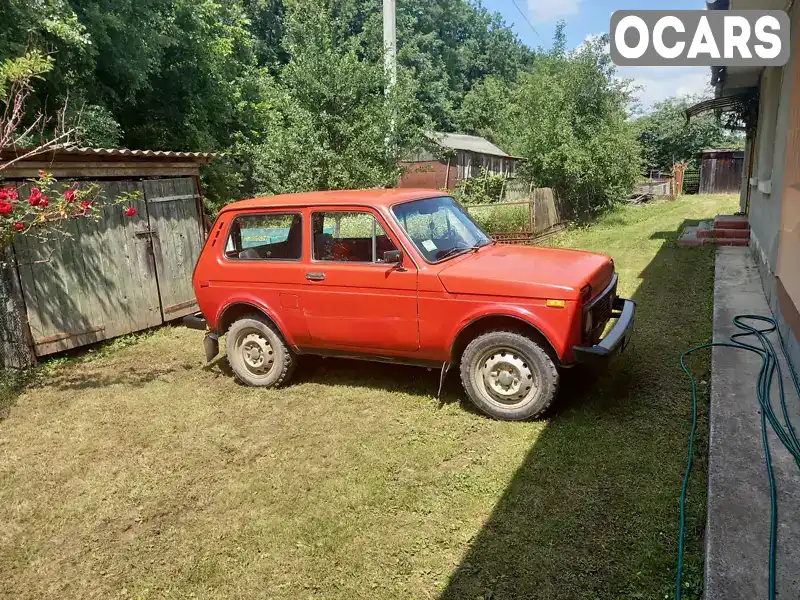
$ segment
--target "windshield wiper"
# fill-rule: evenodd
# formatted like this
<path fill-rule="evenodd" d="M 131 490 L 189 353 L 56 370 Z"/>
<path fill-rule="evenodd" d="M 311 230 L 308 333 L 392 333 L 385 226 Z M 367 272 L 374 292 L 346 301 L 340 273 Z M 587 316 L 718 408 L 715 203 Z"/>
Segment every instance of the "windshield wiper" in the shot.
<path fill-rule="evenodd" d="M 490 241 L 486 243 L 478 245 L 454 247 L 447 250 L 438 260 L 440 261 L 452 256 L 457 252 L 462 253 L 472 251 L 474 252 L 483 247 L 490 244 L 492 242 Z"/>

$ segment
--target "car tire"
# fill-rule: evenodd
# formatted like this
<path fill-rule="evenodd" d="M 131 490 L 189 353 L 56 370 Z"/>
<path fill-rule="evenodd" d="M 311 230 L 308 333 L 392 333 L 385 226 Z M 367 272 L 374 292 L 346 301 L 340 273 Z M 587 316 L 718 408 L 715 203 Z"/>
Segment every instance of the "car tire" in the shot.
<path fill-rule="evenodd" d="M 524 335 L 509 331 L 491 331 L 478 336 L 469 343 L 462 354 L 460 368 L 462 383 L 470 400 L 485 414 L 500 420 L 522 420 L 534 418 L 544 413 L 551 405 L 556 397 L 559 381 L 559 374 L 553 359 L 536 341 Z"/>
<path fill-rule="evenodd" d="M 296 365 L 296 357 L 286 343 L 277 328 L 256 315 L 249 315 L 234 322 L 227 332 L 226 345 L 228 360 L 237 380 L 246 385 L 260 387 L 276 387 L 286 382 L 291 376 Z"/>

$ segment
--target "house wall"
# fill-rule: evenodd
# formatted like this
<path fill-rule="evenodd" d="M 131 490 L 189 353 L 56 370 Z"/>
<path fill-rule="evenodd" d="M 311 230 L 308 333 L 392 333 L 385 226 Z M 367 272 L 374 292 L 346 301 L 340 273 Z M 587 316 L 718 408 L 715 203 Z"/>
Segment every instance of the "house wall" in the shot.
<path fill-rule="evenodd" d="M 408 162 L 401 162 L 400 167 L 406 167 L 406 171 L 402 174 L 398 182 L 398 188 L 454 189 L 456 182 L 456 166 L 451 158 L 450 164 L 446 161 L 432 160 Z"/>
<path fill-rule="evenodd" d="M 800 269 L 796 268 L 800 252 L 800 235 L 797 224 L 800 219 L 800 106 L 800 59 L 800 41 L 798 37 L 798 18 L 800 10 L 796 4 L 791 14 L 793 49 L 790 60 L 783 68 L 766 68 L 761 78 L 761 95 L 752 180 L 748 184 L 750 188 L 749 216 L 751 228 L 751 251 L 758 267 L 766 297 L 789 347 L 790 357 L 794 364 L 800 366 L 800 315 L 797 308 L 800 304 Z"/>
<path fill-rule="evenodd" d="M 503 174 L 509 177 L 513 177 L 515 175 L 517 159 L 510 158 L 459 150 L 456 157 L 458 180 L 467 179 L 478 176 L 482 168 L 486 169 L 488 173 L 495 175 Z"/>

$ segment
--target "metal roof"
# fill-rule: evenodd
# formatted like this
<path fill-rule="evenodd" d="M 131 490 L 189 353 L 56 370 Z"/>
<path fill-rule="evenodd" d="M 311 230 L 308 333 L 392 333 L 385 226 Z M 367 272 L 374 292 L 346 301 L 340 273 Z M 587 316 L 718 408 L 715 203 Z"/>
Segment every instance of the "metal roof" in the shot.
<path fill-rule="evenodd" d="M 723 112 L 729 112 L 737 109 L 748 97 L 747 91 L 742 93 L 708 99 L 700 102 L 686 109 L 684 113 L 687 122 L 694 116 L 707 112 L 717 110 Z"/>
<path fill-rule="evenodd" d="M 120 158 L 161 159 L 181 159 L 196 162 L 207 163 L 219 155 L 214 153 L 172 151 L 150 150 L 137 150 L 109 148 L 69 147 L 60 147 L 51 150 L 47 150 L 38 155 L 50 158 L 58 158 L 66 155 L 77 156 Z M 2 150 L 2 156 L 21 156 L 27 154 L 31 149 L 19 148 L 6 148 Z M 33 156 L 30 160 L 37 160 Z"/>
<path fill-rule="evenodd" d="M 459 150 L 469 151 L 477 153 L 503 157 L 514 158 L 484 138 L 477 136 L 462 134 L 439 132 L 433 132 L 430 136 L 436 143 L 443 147 Z"/>

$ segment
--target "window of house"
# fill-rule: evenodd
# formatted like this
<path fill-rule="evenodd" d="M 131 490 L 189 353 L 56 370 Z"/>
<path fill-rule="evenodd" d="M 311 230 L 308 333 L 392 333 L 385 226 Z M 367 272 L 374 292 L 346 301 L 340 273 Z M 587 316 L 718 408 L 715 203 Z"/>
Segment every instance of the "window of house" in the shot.
<path fill-rule="evenodd" d="M 372 214 L 364 212 L 331 211 L 314 213 L 312 217 L 313 235 L 313 260 L 352 262 L 382 263 L 384 252 L 397 249 L 382 226 Z"/>
<path fill-rule="evenodd" d="M 302 219 L 300 214 L 293 213 L 283 214 L 270 213 L 264 214 L 241 215 L 235 218 L 232 224 L 225 248 L 226 257 L 232 259 L 267 260 L 299 260 L 302 255 Z"/>

